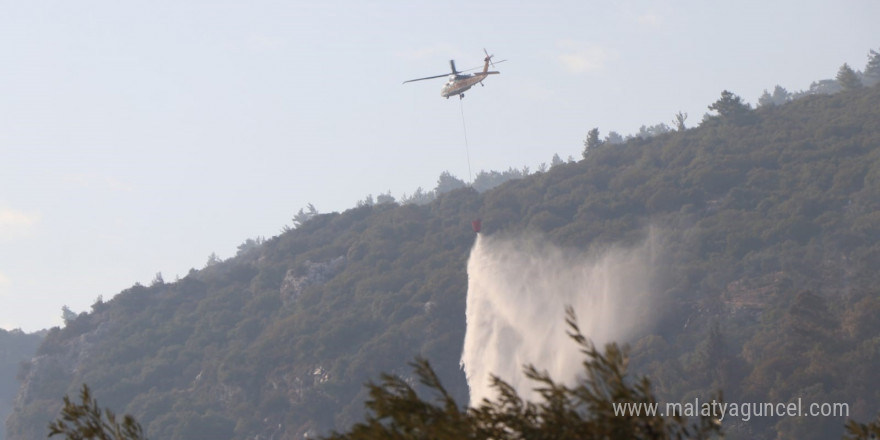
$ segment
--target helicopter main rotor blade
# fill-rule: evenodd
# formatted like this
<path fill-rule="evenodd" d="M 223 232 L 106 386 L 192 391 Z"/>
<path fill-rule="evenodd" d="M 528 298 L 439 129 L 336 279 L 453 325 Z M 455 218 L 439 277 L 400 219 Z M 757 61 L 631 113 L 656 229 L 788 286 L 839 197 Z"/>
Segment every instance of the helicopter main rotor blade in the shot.
<path fill-rule="evenodd" d="M 439 78 L 443 77 L 447 77 L 450 75 L 447 73 L 445 74 L 444 74 L 432 76 L 421 78 L 409 80 L 403 82 L 404 84 L 406 83 L 424 80 Z"/>
<path fill-rule="evenodd" d="M 483 69 L 483 66 L 478 66 L 480 67 L 476 67 L 464 70 L 459 72 L 460 73 L 468 72 L 480 69 Z M 492 63 L 493 67 L 496 64 L 504 62 L 509 60 L 504 59 L 506 60 L 502 60 Z"/>

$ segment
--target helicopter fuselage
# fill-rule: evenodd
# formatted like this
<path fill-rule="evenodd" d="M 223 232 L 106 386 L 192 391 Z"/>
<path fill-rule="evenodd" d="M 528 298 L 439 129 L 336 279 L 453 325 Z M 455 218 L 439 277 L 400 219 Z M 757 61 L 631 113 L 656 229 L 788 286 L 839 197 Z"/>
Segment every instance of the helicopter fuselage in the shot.
<path fill-rule="evenodd" d="M 494 65 L 491 60 L 493 56 L 488 54 L 488 52 L 484 49 L 485 56 L 482 71 L 470 74 L 463 73 L 456 69 L 454 60 L 449 60 L 450 68 L 452 73 L 448 75 L 437 75 L 404 81 L 404 84 L 407 83 L 418 81 L 447 77 L 447 81 L 441 90 L 441 96 L 447 98 L 457 95 L 461 98 L 465 97 L 463 93 L 471 88 L 478 83 L 482 85 L 482 81 L 488 76 L 492 74 L 498 74 L 501 72 L 495 71 L 488 71 L 490 64 Z M 476 70 L 477 68 L 465 70 Z M 506 60 L 496 62 L 499 63 Z"/>
<path fill-rule="evenodd" d="M 475 85 L 482 82 L 490 73 L 490 72 L 465 75 L 459 74 L 450 75 L 448 80 L 442 88 L 441 91 L 441 96 L 447 98 L 457 95 L 461 95 Z"/>

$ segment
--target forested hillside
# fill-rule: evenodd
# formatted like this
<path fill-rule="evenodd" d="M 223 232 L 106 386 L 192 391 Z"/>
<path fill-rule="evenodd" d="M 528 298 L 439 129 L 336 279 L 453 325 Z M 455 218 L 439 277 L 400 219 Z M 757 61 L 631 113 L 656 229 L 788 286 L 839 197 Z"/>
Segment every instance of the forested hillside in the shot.
<path fill-rule="evenodd" d="M 662 236 L 656 326 L 631 342 L 632 370 L 651 377 L 660 398 L 680 402 L 722 388 L 726 401 L 767 401 L 848 402 L 854 419 L 871 420 L 880 407 L 880 229 L 880 86 L 825 96 L 809 96 L 784 105 L 720 112 L 697 128 L 614 144 L 595 144 L 581 162 L 562 164 L 482 193 L 467 188 L 450 192 L 425 205 L 376 204 L 316 217 L 263 243 L 245 243 L 237 256 L 191 273 L 179 281 L 133 287 L 50 332 L 33 360 L 23 371 L 24 382 L 7 430 L 9 439 L 43 438 L 66 393 L 72 395 L 86 382 L 103 404 L 139 418 L 151 438 L 278 439 L 344 428 L 363 417 L 364 382 L 386 372 L 408 375 L 407 361 L 420 354 L 432 362 L 444 384 L 462 404 L 468 391 L 458 365 L 465 329 L 466 261 L 473 238 L 470 221 L 481 216 L 486 234 L 538 234 L 559 245 L 581 249 L 638 242 L 652 229 Z M 841 437 L 843 418 L 770 418 L 724 422 L 730 438 L 810 438 Z"/>
<path fill-rule="evenodd" d="M 0 328 L 0 421 L 5 421 L 12 410 L 14 401 L 19 385 L 16 379 L 20 365 L 33 357 L 42 339 L 42 332 L 28 334 L 19 330 L 7 331 Z M 5 432 L 0 431 L 0 440 L 5 439 Z"/>

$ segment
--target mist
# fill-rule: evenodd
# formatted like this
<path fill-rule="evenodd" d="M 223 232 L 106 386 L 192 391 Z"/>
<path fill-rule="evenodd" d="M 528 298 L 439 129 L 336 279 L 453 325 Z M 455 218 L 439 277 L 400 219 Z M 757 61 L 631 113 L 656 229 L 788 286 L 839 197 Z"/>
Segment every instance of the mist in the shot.
<path fill-rule="evenodd" d="M 627 342 L 651 324 L 651 290 L 654 260 L 658 245 L 652 232 L 641 245 L 629 248 L 616 247 L 585 253 L 558 247 L 538 237 L 502 237 L 478 235 L 468 261 L 468 287 L 466 311 L 466 332 L 461 363 L 467 378 L 472 406 L 478 405 L 483 399 L 497 397 L 489 376 L 494 374 L 513 386 L 522 397 L 533 400 L 539 396 L 532 389 L 536 384 L 523 376 L 523 366 L 529 364 L 546 371 L 557 381 L 572 383 L 581 371 L 583 356 L 574 342 L 566 335 L 565 306 L 573 306 L 581 331 L 600 347 L 609 342 Z"/>

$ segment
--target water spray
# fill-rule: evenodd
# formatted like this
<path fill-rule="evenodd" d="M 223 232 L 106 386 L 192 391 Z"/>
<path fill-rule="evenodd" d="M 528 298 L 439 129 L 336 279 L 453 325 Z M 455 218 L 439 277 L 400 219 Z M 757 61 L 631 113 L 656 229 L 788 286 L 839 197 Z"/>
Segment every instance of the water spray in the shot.
<path fill-rule="evenodd" d="M 493 399 L 496 395 L 491 386 L 490 374 L 494 374 L 513 386 L 523 397 L 533 400 L 539 396 L 531 389 L 537 385 L 522 374 L 523 366 L 531 363 L 540 370 L 547 370 L 555 380 L 570 384 L 582 370 L 583 356 L 565 331 L 564 315 L 566 305 L 574 307 L 581 330 L 599 346 L 612 341 L 625 342 L 643 328 L 646 312 L 649 308 L 651 268 L 651 245 L 630 249 L 613 248 L 597 253 L 585 254 L 560 248 L 538 238 L 501 238 L 478 233 L 468 263 L 468 289 L 466 311 L 467 326 L 461 363 L 468 381 L 471 405 L 477 405 L 485 398 Z"/>

